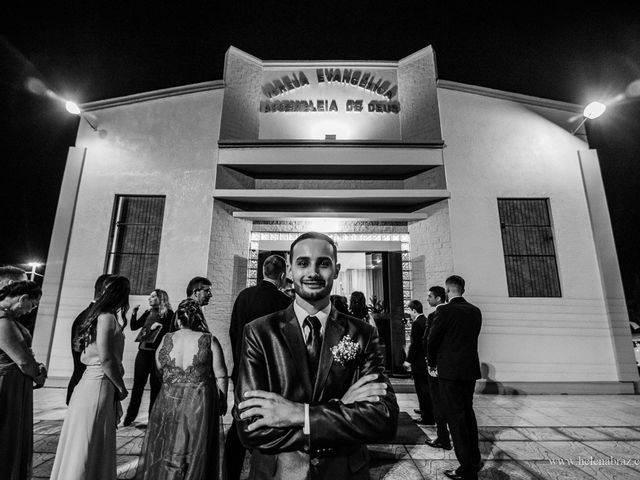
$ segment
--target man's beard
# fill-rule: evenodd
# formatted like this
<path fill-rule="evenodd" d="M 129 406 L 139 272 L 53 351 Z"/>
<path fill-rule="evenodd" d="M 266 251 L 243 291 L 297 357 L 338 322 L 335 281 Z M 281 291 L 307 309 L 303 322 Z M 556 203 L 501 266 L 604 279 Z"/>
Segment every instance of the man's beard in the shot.
<path fill-rule="evenodd" d="M 296 295 L 307 301 L 312 302 L 328 297 L 329 297 L 332 287 L 333 282 L 332 281 L 328 282 L 324 282 L 325 284 L 323 288 L 311 291 L 304 289 L 304 283 L 299 283 L 301 284 L 294 283 L 294 288 Z"/>

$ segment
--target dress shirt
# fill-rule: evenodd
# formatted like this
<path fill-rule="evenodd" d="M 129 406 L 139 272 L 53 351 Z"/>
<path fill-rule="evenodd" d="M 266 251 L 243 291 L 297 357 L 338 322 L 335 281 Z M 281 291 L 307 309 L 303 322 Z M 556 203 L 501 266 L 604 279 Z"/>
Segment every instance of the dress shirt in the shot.
<path fill-rule="evenodd" d="M 312 315 L 311 315 L 295 301 L 293 304 L 295 313 L 305 341 L 310 333 L 310 328 L 307 326 L 303 326 L 304 320 L 309 316 L 315 316 L 320 321 L 321 325 L 320 333 L 323 335 L 325 330 L 325 326 L 332 307 L 331 302 L 330 302 L 321 310 Z M 310 427 L 309 404 L 305 402 L 304 407 L 305 410 L 303 432 L 306 435 L 310 435 Z"/>

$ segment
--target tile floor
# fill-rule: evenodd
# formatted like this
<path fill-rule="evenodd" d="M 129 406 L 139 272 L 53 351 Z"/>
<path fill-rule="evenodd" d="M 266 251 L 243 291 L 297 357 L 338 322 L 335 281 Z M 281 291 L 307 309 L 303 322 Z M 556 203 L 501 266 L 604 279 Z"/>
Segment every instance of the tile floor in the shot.
<path fill-rule="evenodd" d="M 640 395 L 528 395 L 505 396 L 484 394 L 475 396 L 475 409 L 478 420 L 481 452 L 486 465 L 480 474 L 480 479 L 640 479 Z M 372 459 L 371 478 L 378 480 L 444 479 L 441 471 L 458 466 L 453 451 L 436 450 L 424 445 L 369 445 Z M 64 404 L 65 388 L 45 388 L 34 392 L 34 462 L 33 478 L 48 478 L 52 465 L 59 433 L 66 408 Z M 118 479 L 133 478 L 144 431 L 135 425 L 117 430 L 118 460 Z M 400 408 L 415 417 L 413 410 L 417 407 L 415 394 L 398 394 Z M 434 438 L 434 427 L 421 427 L 429 437 Z M 146 415 L 141 413 L 138 418 L 138 423 L 146 423 Z M 140 412 L 146 411 L 147 392 Z M 224 419 L 226 426 L 231 422 L 228 414 Z"/>

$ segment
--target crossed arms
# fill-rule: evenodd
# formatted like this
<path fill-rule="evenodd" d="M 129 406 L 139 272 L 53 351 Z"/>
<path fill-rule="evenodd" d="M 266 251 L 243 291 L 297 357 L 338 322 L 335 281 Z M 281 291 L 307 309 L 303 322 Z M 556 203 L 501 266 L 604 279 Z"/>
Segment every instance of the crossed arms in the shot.
<path fill-rule="evenodd" d="M 243 353 L 241 357 L 236 396 L 237 409 L 233 411 L 237 420 L 240 440 L 247 448 L 258 448 L 265 453 L 274 453 L 299 450 L 317 450 L 355 444 L 360 444 L 394 438 L 397 427 L 398 407 L 394 393 L 387 379 L 383 375 L 383 360 L 379 352 L 377 333 L 372 330 L 358 365 L 359 379 L 340 398 L 309 404 L 310 436 L 303 433 L 305 411 L 304 402 L 297 398 L 288 399 L 276 392 L 271 391 L 270 384 L 279 389 L 278 375 L 287 375 L 289 366 L 277 365 L 276 359 L 267 359 L 263 348 L 253 325 L 246 325 L 244 333 Z"/>

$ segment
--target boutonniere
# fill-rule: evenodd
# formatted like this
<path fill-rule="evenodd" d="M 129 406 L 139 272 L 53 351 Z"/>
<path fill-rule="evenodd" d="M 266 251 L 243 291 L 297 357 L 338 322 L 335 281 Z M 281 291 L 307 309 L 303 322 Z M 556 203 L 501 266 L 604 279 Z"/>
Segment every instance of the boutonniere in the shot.
<path fill-rule="evenodd" d="M 333 355 L 334 360 L 344 366 L 347 362 L 355 359 L 360 348 L 359 344 L 351 339 L 350 335 L 345 335 L 336 346 L 331 347 L 331 352 Z"/>

